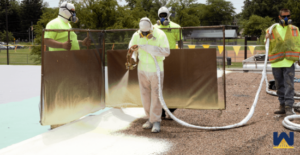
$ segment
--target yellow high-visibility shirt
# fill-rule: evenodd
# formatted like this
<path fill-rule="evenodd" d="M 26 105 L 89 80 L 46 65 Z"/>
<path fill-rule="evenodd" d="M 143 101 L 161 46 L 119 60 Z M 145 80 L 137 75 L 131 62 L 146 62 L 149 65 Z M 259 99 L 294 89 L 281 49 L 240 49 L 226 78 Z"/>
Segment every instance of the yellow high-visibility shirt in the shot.
<path fill-rule="evenodd" d="M 170 49 L 176 49 L 176 43 L 178 40 L 179 42 L 181 37 L 181 39 L 181 41 L 183 37 L 182 33 L 180 37 L 180 29 L 179 28 L 181 28 L 179 25 L 171 21 L 169 25 L 167 26 L 159 25 L 155 24 L 154 27 L 159 28 L 163 28 L 162 30 L 164 31 L 168 39 L 170 47 Z M 166 28 L 177 28 L 179 29 L 164 29 Z"/>
<path fill-rule="evenodd" d="M 137 32 L 134 33 L 129 44 L 129 48 L 130 47 L 134 45 L 150 45 L 165 48 L 169 48 L 169 45 L 167 37 L 163 31 L 157 28 L 154 28 L 153 32 L 153 36 L 157 39 L 152 38 L 150 39 L 145 38 L 147 37 L 140 38 L 140 34 Z M 156 72 L 156 68 L 155 63 L 153 57 L 149 53 L 144 50 L 140 48 L 138 57 L 139 59 L 139 64 L 138 69 L 143 71 L 150 72 Z M 156 56 L 157 61 L 161 71 L 164 71 L 163 66 L 163 60 L 166 58 L 163 56 Z"/>
<path fill-rule="evenodd" d="M 289 60 L 285 58 L 282 60 L 277 62 L 271 63 L 271 67 L 274 68 L 290 67 L 292 66 L 294 62 L 293 60 Z M 279 34 L 282 38 L 284 41 L 285 37 L 287 30 L 288 26 L 281 27 L 283 26 L 280 25 L 278 25 L 275 27 Z"/>
<path fill-rule="evenodd" d="M 67 31 L 63 32 L 47 31 L 45 31 L 44 39 L 45 38 L 49 38 L 59 42 L 63 43 L 67 41 L 68 41 L 68 33 Z M 69 23 L 65 23 L 61 18 L 58 17 L 52 20 L 46 25 L 46 29 L 70 29 L 72 28 L 70 24 Z M 72 45 L 71 50 L 78 50 L 80 49 L 79 44 L 77 38 L 77 36 L 74 31 L 71 31 L 70 34 L 70 38 Z M 61 48 L 53 48 L 49 47 L 49 51 L 66 51 L 65 49 Z"/>

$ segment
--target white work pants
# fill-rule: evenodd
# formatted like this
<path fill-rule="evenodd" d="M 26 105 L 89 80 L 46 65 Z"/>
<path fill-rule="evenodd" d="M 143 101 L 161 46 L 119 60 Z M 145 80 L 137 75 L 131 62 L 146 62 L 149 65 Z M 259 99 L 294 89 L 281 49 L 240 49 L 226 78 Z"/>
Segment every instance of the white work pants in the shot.
<path fill-rule="evenodd" d="M 151 123 L 157 122 L 161 122 L 162 108 L 161 104 L 158 97 L 158 79 L 156 73 L 157 72 L 147 72 L 139 70 L 138 69 L 138 73 L 139 85 L 141 94 L 142 102 L 145 112 L 148 118 Z M 161 75 L 161 88 L 163 88 L 163 84 L 164 72 L 161 72 L 160 77 Z"/>

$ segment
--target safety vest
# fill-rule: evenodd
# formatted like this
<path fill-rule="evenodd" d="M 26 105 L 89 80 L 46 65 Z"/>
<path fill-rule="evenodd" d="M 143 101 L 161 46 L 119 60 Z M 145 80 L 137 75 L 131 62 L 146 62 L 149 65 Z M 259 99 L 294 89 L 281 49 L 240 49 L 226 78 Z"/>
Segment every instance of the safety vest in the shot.
<path fill-rule="evenodd" d="M 296 26 L 290 25 L 289 25 L 287 29 L 285 39 L 283 40 L 282 38 L 275 27 L 274 27 L 271 35 L 270 40 L 269 60 L 271 63 L 280 61 L 284 59 L 285 58 L 289 60 L 297 61 L 299 60 L 300 48 L 300 41 L 298 29 Z M 267 33 L 269 33 L 269 29 L 268 28 Z M 281 25 L 276 25 L 279 26 Z"/>

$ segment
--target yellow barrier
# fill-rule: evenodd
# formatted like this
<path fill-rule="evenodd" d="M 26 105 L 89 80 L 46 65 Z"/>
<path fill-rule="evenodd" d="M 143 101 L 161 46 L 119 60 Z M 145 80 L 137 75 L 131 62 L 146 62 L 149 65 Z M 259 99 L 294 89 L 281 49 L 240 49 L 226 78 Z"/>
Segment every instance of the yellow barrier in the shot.
<path fill-rule="evenodd" d="M 249 46 L 249 48 L 253 56 L 254 51 L 256 46 Z"/>
<path fill-rule="evenodd" d="M 211 46 L 209 45 L 202 45 L 204 49 L 205 48 L 209 48 Z"/>
<path fill-rule="evenodd" d="M 219 52 L 221 55 L 224 49 L 224 47 L 222 46 L 218 46 Z"/>
<path fill-rule="evenodd" d="M 189 49 L 194 49 L 195 47 L 195 45 L 188 45 Z"/>
<path fill-rule="evenodd" d="M 238 54 L 240 50 L 241 46 L 233 46 L 233 48 L 237 56 L 238 56 Z"/>

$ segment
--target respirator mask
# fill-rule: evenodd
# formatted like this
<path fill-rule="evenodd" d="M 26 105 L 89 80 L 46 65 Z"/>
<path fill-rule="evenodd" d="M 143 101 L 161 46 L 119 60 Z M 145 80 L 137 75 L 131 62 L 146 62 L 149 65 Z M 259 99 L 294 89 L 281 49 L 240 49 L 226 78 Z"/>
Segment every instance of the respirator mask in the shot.
<path fill-rule="evenodd" d="M 157 24 L 160 25 L 166 26 L 169 25 L 170 22 L 168 20 L 168 14 L 166 13 L 161 13 L 159 16 L 160 20 L 157 21 Z"/>
<path fill-rule="evenodd" d="M 141 32 L 142 37 L 148 37 L 146 36 L 150 35 L 150 31 L 146 32 Z"/>
<path fill-rule="evenodd" d="M 282 16 L 280 15 L 282 19 L 279 20 L 281 21 L 279 21 L 282 26 L 286 26 L 292 24 L 292 19 L 290 19 L 290 15 Z"/>
<path fill-rule="evenodd" d="M 65 10 L 68 10 L 70 12 L 71 16 L 70 18 L 67 18 L 61 15 L 58 15 L 64 18 L 69 21 L 74 22 L 72 23 L 77 23 L 78 22 L 78 18 L 76 16 L 76 12 L 68 9 L 67 6 L 68 3 L 66 3 L 66 5 L 62 7 L 59 8 L 65 8 Z"/>
<path fill-rule="evenodd" d="M 147 37 L 145 38 L 149 39 L 153 38 L 153 34 L 149 31 L 145 32 L 141 31 L 140 35 L 140 39 L 141 38 Z"/>

